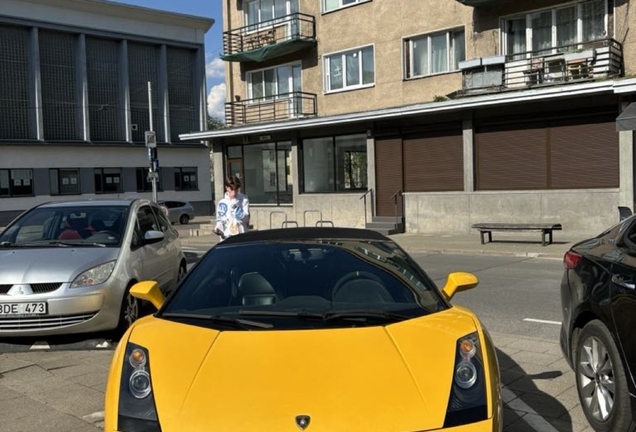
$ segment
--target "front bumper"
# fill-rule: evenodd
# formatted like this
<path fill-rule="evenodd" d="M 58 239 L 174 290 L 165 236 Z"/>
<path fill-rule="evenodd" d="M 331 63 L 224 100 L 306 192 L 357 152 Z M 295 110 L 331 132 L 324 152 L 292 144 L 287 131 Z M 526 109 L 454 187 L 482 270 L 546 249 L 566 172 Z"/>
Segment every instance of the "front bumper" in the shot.
<path fill-rule="evenodd" d="M 44 294 L 16 295 L 0 295 L 0 305 L 11 303 L 24 303 L 47 302 L 48 313 L 43 315 L 0 316 L 0 338 L 55 335 L 95 332 L 111 330 L 117 327 L 125 285 L 112 276 L 108 281 L 95 287 L 87 288 L 70 288 L 70 283 L 65 283 L 55 291 Z"/>

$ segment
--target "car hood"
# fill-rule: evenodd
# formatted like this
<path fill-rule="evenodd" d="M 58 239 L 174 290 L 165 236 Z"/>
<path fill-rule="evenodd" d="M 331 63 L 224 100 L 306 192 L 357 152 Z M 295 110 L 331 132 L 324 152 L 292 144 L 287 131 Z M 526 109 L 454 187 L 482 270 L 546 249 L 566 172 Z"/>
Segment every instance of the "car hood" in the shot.
<path fill-rule="evenodd" d="M 92 267 L 117 259 L 120 248 L 100 247 L 48 247 L 42 248 L 0 249 L 0 285 L 13 284 L 49 283 L 54 282 L 61 283 L 70 282 L 82 272 Z"/>
<path fill-rule="evenodd" d="M 132 330 L 130 341 L 147 348 L 157 410 L 163 430 L 252 432 L 256 430 L 274 430 L 280 432 L 299 432 L 294 418 L 299 415 L 311 415 L 311 432 L 361 430 L 368 432 L 405 431 L 435 429 L 443 426 L 450 393 L 458 339 L 477 330 L 472 315 L 453 309 L 387 326 L 313 330 L 217 331 L 154 318 L 143 321 Z"/>

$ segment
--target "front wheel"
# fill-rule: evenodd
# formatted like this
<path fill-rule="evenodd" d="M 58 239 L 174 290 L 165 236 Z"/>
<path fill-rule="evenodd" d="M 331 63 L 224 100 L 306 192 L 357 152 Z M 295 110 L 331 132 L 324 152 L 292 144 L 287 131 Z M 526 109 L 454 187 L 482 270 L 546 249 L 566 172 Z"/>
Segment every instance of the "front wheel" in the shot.
<path fill-rule="evenodd" d="M 582 408 L 588 421 L 596 432 L 630 432 L 636 429 L 632 416 L 629 393 L 623 364 L 616 346 L 607 327 L 598 320 L 593 320 L 582 329 L 578 341 L 575 362 L 576 381 L 578 393 Z"/>
<path fill-rule="evenodd" d="M 117 329 L 117 333 L 122 334 L 139 318 L 140 314 L 140 303 L 138 299 L 131 295 L 130 290 L 132 285 L 128 286 L 124 294 L 120 311 L 120 315 L 119 322 Z"/>

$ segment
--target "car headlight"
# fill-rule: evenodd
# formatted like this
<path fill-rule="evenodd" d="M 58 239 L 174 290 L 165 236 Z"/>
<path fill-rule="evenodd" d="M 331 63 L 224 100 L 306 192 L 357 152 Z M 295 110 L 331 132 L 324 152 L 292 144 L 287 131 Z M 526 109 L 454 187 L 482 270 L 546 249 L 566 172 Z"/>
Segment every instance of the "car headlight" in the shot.
<path fill-rule="evenodd" d="M 481 421 L 487 419 L 487 408 L 484 369 L 481 349 L 478 334 L 473 333 L 458 339 L 453 374 L 453 382 L 445 420 L 444 428 Z"/>
<path fill-rule="evenodd" d="M 118 416 L 118 430 L 130 432 L 162 432 L 158 419 L 152 386 L 148 350 L 136 344 L 128 343 L 127 345 L 123 364 L 119 395 Z"/>
<path fill-rule="evenodd" d="M 109 277 L 110 277 L 115 266 L 115 261 L 111 261 L 92 268 L 82 273 L 74 279 L 71 285 L 71 288 L 76 288 L 87 287 L 101 284 L 107 281 Z"/>

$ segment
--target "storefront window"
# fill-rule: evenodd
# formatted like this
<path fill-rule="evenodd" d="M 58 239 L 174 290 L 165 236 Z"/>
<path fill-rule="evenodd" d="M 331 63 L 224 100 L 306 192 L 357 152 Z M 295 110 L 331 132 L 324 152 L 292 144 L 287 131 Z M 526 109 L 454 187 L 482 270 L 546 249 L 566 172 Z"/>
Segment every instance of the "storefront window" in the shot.
<path fill-rule="evenodd" d="M 273 143 L 246 145 L 242 147 L 242 153 L 239 146 L 229 147 L 227 152 L 228 162 L 228 168 L 233 176 L 242 170 L 243 174 L 242 183 L 242 191 L 248 195 L 251 204 L 271 204 L 276 205 L 292 203 L 293 195 L 293 186 L 291 174 L 291 141 Z"/>
<path fill-rule="evenodd" d="M 348 135 L 350 136 L 327 137 L 303 140 L 303 168 L 304 192 L 312 193 L 341 192 L 367 189 L 367 152 L 365 135 Z"/>

